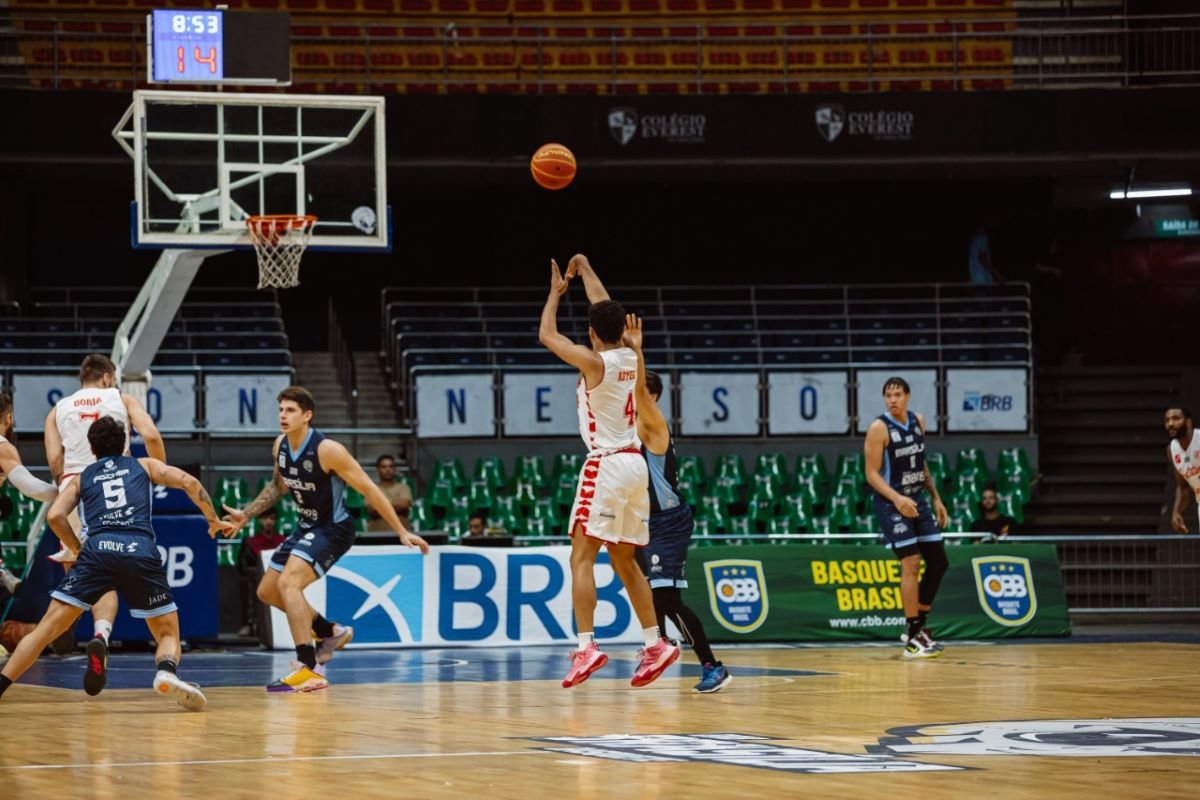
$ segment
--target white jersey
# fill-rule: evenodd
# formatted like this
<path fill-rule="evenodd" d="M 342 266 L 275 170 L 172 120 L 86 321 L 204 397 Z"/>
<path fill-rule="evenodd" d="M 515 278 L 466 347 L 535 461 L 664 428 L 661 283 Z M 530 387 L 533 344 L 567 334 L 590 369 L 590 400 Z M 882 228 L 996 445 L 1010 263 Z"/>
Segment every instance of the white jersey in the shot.
<path fill-rule="evenodd" d="M 1195 430 L 1190 444 L 1185 451 L 1176 438 L 1172 440 L 1169 447 L 1170 457 L 1177 471 L 1194 491 L 1198 503 L 1200 503 L 1200 430 Z"/>
<path fill-rule="evenodd" d="M 119 390 L 115 388 L 82 388 L 75 393 L 60 400 L 55 407 L 55 415 L 57 426 L 65 451 L 64 476 L 76 475 L 96 460 L 87 439 L 87 432 L 93 422 L 104 416 L 112 416 L 123 425 L 126 433 L 125 452 L 129 451 L 129 424 L 128 415 Z"/>
<path fill-rule="evenodd" d="M 605 367 L 603 378 L 596 387 L 588 392 L 582 374 L 577 385 L 577 409 L 581 436 L 590 453 L 603 453 L 641 447 L 636 432 L 635 388 L 637 375 L 637 355 L 631 348 L 621 347 L 599 353 Z"/>

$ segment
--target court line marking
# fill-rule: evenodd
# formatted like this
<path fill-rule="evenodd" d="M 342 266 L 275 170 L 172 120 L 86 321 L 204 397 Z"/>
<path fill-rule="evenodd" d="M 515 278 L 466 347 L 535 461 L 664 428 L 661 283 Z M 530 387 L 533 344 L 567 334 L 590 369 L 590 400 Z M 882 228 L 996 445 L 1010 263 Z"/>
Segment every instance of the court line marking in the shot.
<path fill-rule="evenodd" d="M 543 751 L 532 750 L 490 751 L 341 755 L 331 756 L 292 756 L 253 758 L 163 761 L 111 762 L 60 764 L 42 764 L 7 766 L 0 766 L 0 771 L 82 769 L 101 769 L 174 766 L 195 766 L 298 762 L 367 760 L 380 760 L 418 758 L 489 757 L 509 757 L 523 755 L 545 755 Z"/>

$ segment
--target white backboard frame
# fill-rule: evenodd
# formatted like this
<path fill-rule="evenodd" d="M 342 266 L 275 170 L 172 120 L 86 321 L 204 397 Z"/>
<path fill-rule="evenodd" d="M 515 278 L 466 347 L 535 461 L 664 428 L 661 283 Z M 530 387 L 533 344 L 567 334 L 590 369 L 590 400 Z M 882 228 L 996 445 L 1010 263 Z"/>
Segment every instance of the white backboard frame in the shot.
<path fill-rule="evenodd" d="M 277 214 L 304 213 L 304 164 L 350 145 L 369 125 L 373 126 L 375 186 L 373 210 L 377 220 L 374 233 L 343 233 L 350 221 L 318 220 L 308 249 L 316 250 L 389 252 L 392 245 L 392 218 L 386 190 L 386 116 L 383 96 L 232 93 L 154 90 L 135 90 L 132 102 L 112 133 L 117 142 L 134 160 L 134 198 L 131 210 L 131 242 L 135 248 L 253 249 L 244 220 L 239 215 L 259 213 L 260 209 L 242 209 L 230 200 L 231 190 L 260 180 L 261 175 L 289 172 L 297 174 L 298 191 L 297 208 L 263 209 L 262 213 Z M 147 165 L 145 155 L 148 144 L 157 141 L 212 143 L 217 148 L 216 185 L 201 193 L 177 193 Z M 263 108 L 295 108 L 297 113 L 295 131 L 289 134 L 227 133 L 222 128 L 225 107 L 258 107 L 260 116 Z M 217 131 L 147 131 L 147 107 L 154 104 L 179 105 L 210 105 L 217 110 Z M 265 145 L 294 145 L 299 149 L 310 145 L 313 149 L 281 162 L 225 162 L 224 155 L 226 142 Z M 355 122 L 341 135 L 307 135 L 303 130 L 304 109 L 331 109 L 360 112 Z M 149 220 L 147 194 L 158 191 L 180 206 L 180 215 L 173 231 L 152 230 L 151 223 L 161 226 L 166 220 Z M 197 217 L 219 210 L 217 228 Z M 242 178 L 232 177 L 231 172 L 246 173 Z"/>

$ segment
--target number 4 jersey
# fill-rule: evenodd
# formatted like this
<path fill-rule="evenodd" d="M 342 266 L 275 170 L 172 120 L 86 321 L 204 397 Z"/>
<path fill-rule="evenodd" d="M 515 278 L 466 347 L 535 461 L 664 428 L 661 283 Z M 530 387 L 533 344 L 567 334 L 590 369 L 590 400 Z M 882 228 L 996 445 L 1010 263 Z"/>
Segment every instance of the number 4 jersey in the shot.
<path fill-rule="evenodd" d="M 103 533 L 140 533 L 153 537 L 154 531 L 151 523 L 153 488 L 150 478 L 137 459 L 130 456 L 105 457 L 85 468 L 78 478 L 80 495 L 79 512 L 85 536 L 93 536 Z"/>
<path fill-rule="evenodd" d="M 601 382 L 591 390 L 587 391 L 583 375 L 579 377 L 577 385 L 577 405 L 580 433 L 591 454 L 599 454 L 640 447 L 636 429 L 636 408 L 634 394 L 637 376 L 637 355 L 631 348 L 621 347 L 599 353 L 605 368 Z"/>

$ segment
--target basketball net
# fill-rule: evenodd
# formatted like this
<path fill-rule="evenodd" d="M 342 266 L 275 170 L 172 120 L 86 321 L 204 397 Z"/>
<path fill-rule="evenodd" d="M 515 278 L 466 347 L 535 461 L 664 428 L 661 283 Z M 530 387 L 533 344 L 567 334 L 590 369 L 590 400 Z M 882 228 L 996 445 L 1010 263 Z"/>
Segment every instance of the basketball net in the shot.
<path fill-rule="evenodd" d="M 310 215 L 261 215 L 248 217 L 247 225 L 249 234 L 255 249 L 259 266 L 259 279 L 258 288 L 291 288 L 299 285 L 299 266 L 301 258 L 309 243 L 317 217 Z"/>

